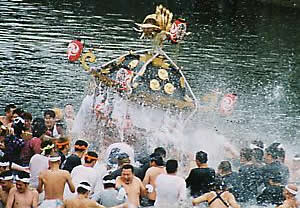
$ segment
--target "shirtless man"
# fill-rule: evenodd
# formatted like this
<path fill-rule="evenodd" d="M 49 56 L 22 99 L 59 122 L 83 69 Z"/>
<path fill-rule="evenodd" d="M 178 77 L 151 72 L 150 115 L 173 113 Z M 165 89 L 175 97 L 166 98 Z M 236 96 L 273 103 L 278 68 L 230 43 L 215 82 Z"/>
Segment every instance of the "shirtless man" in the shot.
<path fill-rule="evenodd" d="M 72 199 L 68 199 L 64 200 L 64 203 L 63 208 L 105 208 L 105 207 L 97 203 L 96 201 L 89 199 L 89 192 L 90 194 L 91 186 L 86 182 L 82 182 L 78 185 L 77 190 L 77 195 L 76 197 Z M 122 204 L 120 205 L 113 207 L 115 208 L 127 208 L 127 206 L 126 204 Z"/>
<path fill-rule="evenodd" d="M 144 178 L 143 181 L 144 186 L 148 189 L 149 186 L 149 192 L 148 197 L 149 201 L 149 205 L 152 206 L 154 205 L 156 197 L 155 186 L 155 182 L 158 175 L 162 174 L 166 174 L 166 169 L 165 169 L 163 160 L 161 156 L 157 154 L 154 153 L 150 155 L 150 165 L 151 167 L 147 170 Z"/>
<path fill-rule="evenodd" d="M 300 207 L 300 203 L 298 200 L 297 202 L 296 196 L 298 192 L 297 186 L 293 184 L 288 184 L 290 185 L 286 185 L 284 190 L 283 192 L 285 199 L 285 200 L 282 205 L 281 205 L 276 208 L 298 208 Z"/>
<path fill-rule="evenodd" d="M 9 192 L 11 189 L 12 188 L 16 186 L 13 183 L 13 178 L 12 171 L 5 171 L 0 174 L 0 186 L 1 184 L 0 192 L 0 196 L 1 204 L 5 207 L 6 205 Z"/>
<path fill-rule="evenodd" d="M 0 120 L 3 124 L 4 126 L 9 127 L 13 120 L 12 121 L 13 117 L 13 112 L 16 108 L 17 107 L 13 104 L 10 104 L 6 106 L 5 109 L 5 116 L 0 116 Z"/>
<path fill-rule="evenodd" d="M 229 192 L 224 190 L 227 188 L 225 187 L 223 182 L 222 179 L 216 179 L 215 182 L 215 191 L 213 191 L 203 194 L 203 195 L 192 200 L 192 203 L 194 206 L 202 202 L 208 202 L 209 208 L 227 208 L 230 206 L 233 208 L 240 208 L 240 205 L 238 204 L 237 203 L 234 196 Z"/>
<path fill-rule="evenodd" d="M 76 192 L 75 191 L 75 188 L 72 182 L 71 176 L 69 172 L 65 170 L 61 170 L 59 169 L 60 161 L 60 157 L 57 153 L 52 156 L 50 156 L 49 160 L 49 164 L 50 168 L 51 169 L 42 171 L 39 176 L 39 182 L 37 190 L 40 194 L 43 190 L 43 186 L 45 190 L 45 200 L 40 206 L 40 208 L 44 207 L 48 208 L 53 207 L 57 207 L 63 205 L 63 197 L 65 184 L 67 183 L 72 193 Z"/>
<path fill-rule="evenodd" d="M 29 173 L 25 172 L 19 172 L 19 173 L 16 177 L 16 187 L 11 188 L 11 189 L 8 196 L 6 208 L 37 208 L 38 206 L 38 202 L 39 198 L 38 193 L 36 190 L 30 190 L 28 186 L 29 186 L 29 180 L 30 176 Z"/>
<path fill-rule="evenodd" d="M 116 180 L 116 188 L 120 189 L 124 188 L 127 194 L 129 206 L 130 206 L 130 204 L 136 207 L 140 206 L 140 196 L 145 196 L 147 193 L 146 189 L 141 181 L 138 177 L 134 176 L 134 169 L 132 165 L 128 164 L 122 167 L 122 171 L 121 176 L 118 176 Z"/>

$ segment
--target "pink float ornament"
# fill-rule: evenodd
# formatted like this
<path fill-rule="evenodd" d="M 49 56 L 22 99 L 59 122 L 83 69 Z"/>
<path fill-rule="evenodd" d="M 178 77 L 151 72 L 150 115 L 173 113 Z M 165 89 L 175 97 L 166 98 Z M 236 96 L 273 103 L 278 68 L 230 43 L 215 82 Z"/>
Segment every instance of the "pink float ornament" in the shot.
<path fill-rule="evenodd" d="M 67 49 L 67 54 L 69 61 L 73 62 L 77 61 L 80 57 L 83 50 L 83 43 L 79 40 L 74 40 L 70 42 Z"/>
<path fill-rule="evenodd" d="M 223 98 L 220 103 L 220 113 L 223 115 L 227 115 L 225 116 L 232 114 L 234 107 L 235 104 L 237 100 L 238 96 L 235 94 L 225 94 Z"/>
<path fill-rule="evenodd" d="M 172 43 L 177 43 L 183 40 L 184 36 L 186 35 L 187 25 L 184 19 L 177 19 L 172 25 L 170 31 L 170 39 Z"/>

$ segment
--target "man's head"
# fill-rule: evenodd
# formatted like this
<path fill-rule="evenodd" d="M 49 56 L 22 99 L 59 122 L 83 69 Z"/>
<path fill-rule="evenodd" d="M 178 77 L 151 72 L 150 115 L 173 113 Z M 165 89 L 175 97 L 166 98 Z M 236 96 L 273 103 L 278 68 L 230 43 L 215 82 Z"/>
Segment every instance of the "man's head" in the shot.
<path fill-rule="evenodd" d="M 227 174 L 232 173 L 231 163 L 228 161 L 221 161 L 221 162 L 218 167 L 218 173 L 222 176 Z"/>
<path fill-rule="evenodd" d="M 289 185 L 286 185 L 284 189 L 283 194 L 286 199 L 295 197 L 297 195 L 298 191 L 298 189 L 296 185 L 292 184 L 287 184 Z"/>
<path fill-rule="evenodd" d="M 249 162 L 252 160 L 252 150 L 249 148 L 242 148 L 240 151 L 240 162 L 241 164 Z"/>
<path fill-rule="evenodd" d="M 92 151 L 88 151 L 86 155 L 84 156 L 85 164 L 86 164 L 92 167 L 95 165 L 98 159 L 98 154 Z"/>
<path fill-rule="evenodd" d="M 64 110 L 64 116 L 67 120 L 68 119 L 72 118 L 73 120 L 74 114 L 74 108 L 72 104 L 66 104 Z"/>
<path fill-rule="evenodd" d="M 84 198 L 88 198 L 89 192 L 91 191 L 91 187 L 89 183 L 87 182 L 82 182 L 78 185 L 77 189 L 77 193 L 80 195 L 84 195 L 86 197 Z"/>
<path fill-rule="evenodd" d="M 120 167 L 126 164 L 130 164 L 131 160 L 130 162 L 130 158 L 128 154 L 126 153 L 122 153 L 118 154 L 117 158 L 118 162 L 118 166 L 120 166 Z"/>
<path fill-rule="evenodd" d="M 21 137 L 21 134 L 26 130 L 25 127 L 25 122 L 23 118 L 22 117 L 18 117 L 16 118 L 15 118 L 12 125 L 14 132 L 14 133 L 17 137 Z"/>
<path fill-rule="evenodd" d="M 32 136 L 35 137 L 39 138 L 44 134 L 46 133 L 47 129 L 46 125 L 45 124 L 45 120 L 42 118 L 35 118 L 32 123 Z"/>
<path fill-rule="evenodd" d="M 49 160 L 49 162 L 50 168 L 56 165 L 56 166 L 60 166 L 59 165 L 61 161 L 61 158 L 59 154 L 56 152 L 54 152 L 54 153 L 50 155 Z"/>
<path fill-rule="evenodd" d="M 11 170 L 6 170 L 8 171 L 1 172 L 0 175 L 0 184 L 3 190 L 5 191 L 9 191 L 10 189 L 13 185 L 13 175 Z"/>
<path fill-rule="evenodd" d="M 159 155 L 163 158 L 167 157 L 166 156 L 166 150 L 162 147 L 158 147 L 154 149 L 154 153 L 160 154 Z"/>
<path fill-rule="evenodd" d="M 157 153 L 152 153 L 150 156 L 150 165 L 151 167 L 162 166 L 164 165 L 164 163 L 163 159 L 161 155 Z"/>
<path fill-rule="evenodd" d="M 41 154 L 45 156 L 46 156 L 50 155 L 53 151 L 55 146 L 52 142 L 51 140 L 43 140 L 41 144 L 41 150 L 42 150 Z"/>
<path fill-rule="evenodd" d="M 67 137 L 60 137 L 56 143 L 56 145 L 57 149 L 65 154 L 67 154 L 69 152 L 70 148 L 70 139 Z"/>
<path fill-rule="evenodd" d="M 177 160 L 171 160 L 173 159 L 169 160 L 168 160 L 166 164 L 166 170 L 168 174 L 172 174 L 176 173 L 178 168 L 178 164 Z"/>
<path fill-rule="evenodd" d="M 32 114 L 28 112 L 24 112 L 23 116 L 25 123 L 25 128 L 26 130 L 30 130 L 31 128 L 32 118 L 33 120 L 32 115 Z"/>
<path fill-rule="evenodd" d="M 197 164 L 203 164 L 207 163 L 208 159 L 208 157 L 207 153 L 203 151 L 200 151 L 196 153 L 196 157 L 195 157 Z"/>
<path fill-rule="evenodd" d="M 28 187 L 29 184 L 30 174 L 26 172 L 22 171 L 20 171 L 16 177 L 16 187 L 19 193 L 24 193 Z"/>
<path fill-rule="evenodd" d="M 122 168 L 121 177 L 122 181 L 126 184 L 130 184 L 132 182 L 134 175 L 134 169 L 132 165 L 128 164 L 124 165 Z"/>
<path fill-rule="evenodd" d="M 13 114 L 12 119 L 16 119 L 18 117 L 22 117 L 23 118 L 24 113 L 23 109 L 19 108 L 17 108 L 13 110 Z"/>
<path fill-rule="evenodd" d="M 16 107 L 14 104 L 10 104 L 6 106 L 5 109 L 5 115 L 8 119 L 12 120 L 13 115 L 13 111 L 17 108 Z"/>
<path fill-rule="evenodd" d="M 278 161 L 283 162 L 285 159 L 285 152 L 282 146 L 283 145 L 277 142 L 273 142 L 267 149 L 266 147 L 265 154 L 265 158 L 264 158 L 266 163 L 268 164 L 274 162 L 274 161 Z"/>
<path fill-rule="evenodd" d="M 2 157 L 0 160 L 0 173 L 5 171 L 9 170 L 9 165 L 10 165 L 8 160 L 6 158 Z"/>
<path fill-rule="evenodd" d="M 45 124 L 48 129 L 52 129 L 54 127 L 55 123 L 55 112 L 52 110 L 48 110 L 44 112 L 44 116 Z"/>
<path fill-rule="evenodd" d="M 110 188 L 114 188 L 115 186 L 116 181 L 115 180 L 113 177 L 114 176 L 109 175 L 105 175 L 103 178 L 102 182 L 103 181 L 104 190 L 105 189 Z"/>
<path fill-rule="evenodd" d="M 75 143 L 74 150 L 75 148 L 75 152 L 84 152 L 86 151 L 88 147 L 88 143 L 86 141 L 82 140 L 77 140 Z"/>

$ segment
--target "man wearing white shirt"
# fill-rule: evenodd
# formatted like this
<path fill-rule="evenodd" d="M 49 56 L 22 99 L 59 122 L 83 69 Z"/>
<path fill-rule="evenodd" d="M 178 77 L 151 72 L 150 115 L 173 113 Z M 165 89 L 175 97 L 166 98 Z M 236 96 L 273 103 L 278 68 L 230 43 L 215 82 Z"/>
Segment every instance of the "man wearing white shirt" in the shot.
<path fill-rule="evenodd" d="M 157 207 L 169 207 L 179 205 L 181 201 L 185 200 L 186 198 L 186 183 L 184 179 L 176 175 L 178 164 L 177 160 L 168 160 L 166 164 L 166 168 L 167 174 L 162 174 L 158 175 L 155 182 L 156 186 L 156 198 L 154 206 Z"/>
<path fill-rule="evenodd" d="M 91 186 L 91 193 L 93 193 L 97 183 L 97 174 L 96 169 L 93 168 L 96 163 L 98 159 L 98 154 L 92 151 L 89 151 L 84 157 L 85 162 L 84 165 L 80 165 L 75 167 L 72 171 L 71 174 L 72 180 L 76 189 L 77 189 L 77 186 L 83 181 L 88 182 Z M 71 193 L 67 186 L 66 188 L 65 186 L 64 198 L 68 199 L 76 195 L 72 193 Z"/>

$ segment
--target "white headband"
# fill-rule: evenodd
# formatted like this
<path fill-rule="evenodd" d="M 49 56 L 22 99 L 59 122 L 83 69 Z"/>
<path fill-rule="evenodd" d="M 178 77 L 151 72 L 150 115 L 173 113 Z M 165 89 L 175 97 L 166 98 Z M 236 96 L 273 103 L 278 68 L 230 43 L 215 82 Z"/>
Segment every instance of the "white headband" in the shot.
<path fill-rule="evenodd" d="M 294 157 L 293 160 L 298 161 L 300 161 L 300 157 L 296 156 L 298 157 Z"/>
<path fill-rule="evenodd" d="M 18 174 L 16 177 L 16 181 L 20 181 L 25 183 L 29 183 L 30 182 L 30 178 L 21 178 L 23 179 L 19 178 Z"/>
<path fill-rule="evenodd" d="M 12 180 L 13 180 L 13 176 L 12 175 L 10 176 L 0 177 L 0 179 L 5 181 Z"/>
<path fill-rule="evenodd" d="M 259 149 L 264 150 L 264 148 L 262 148 L 256 145 L 251 143 L 250 145 L 250 149 Z"/>
<path fill-rule="evenodd" d="M 285 188 L 288 192 L 294 195 L 297 195 L 298 191 L 294 190 L 289 188 L 287 184 L 285 187 Z"/>
<path fill-rule="evenodd" d="M 61 160 L 61 157 L 59 156 L 55 157 L 49 157 L 49 161 L 52 162 L 56 162 Z"/>
<path fill-rule="evenodd" d="M 53 143 L 52 145 L 48 145 L 45 147 L 40 149 L 42 150 L 41 155 L 45 155 L 45 151 L 48 150 L 53 149 L 55 147 Z"/>
<path fill-rule="evenodd" d="M 5 167 L 9 166 L 9 162 L 0 162 L 0 167 Z"/>
<path fill-rule="evenodd" d="M 116 180 L 114 179 L 110 180 L 103 180 L 103 184 L 110 184 L 108 183 L 115 184 L 116 182 Z"/>
<path fill-rule="evenodd" d="M 79 184 L 77 188 L 81 187 L 82 188 L 87 189 L 85 190 L 91 191 L 91 187 L 83 184 Z"/>
<path fill-rule="evenodd" d="M 280 144 L 277 146 L 278 149 L 282 148 L 283 150 L 283 146 L 284 145 Z"/>

